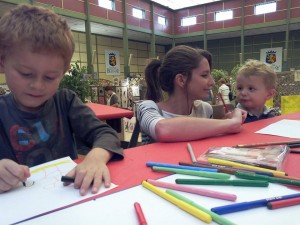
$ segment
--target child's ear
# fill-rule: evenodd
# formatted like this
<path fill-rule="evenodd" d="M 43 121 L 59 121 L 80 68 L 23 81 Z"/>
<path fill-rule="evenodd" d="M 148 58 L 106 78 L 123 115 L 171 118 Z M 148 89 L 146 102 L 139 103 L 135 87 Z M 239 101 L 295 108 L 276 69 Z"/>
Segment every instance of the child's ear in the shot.
<path fill-rule="evenodd" d="M 271 89 L 269 90 L 268 99 L 269 99 L 275 96 L 276 92 L 276 90 L 275 89 Z"/>

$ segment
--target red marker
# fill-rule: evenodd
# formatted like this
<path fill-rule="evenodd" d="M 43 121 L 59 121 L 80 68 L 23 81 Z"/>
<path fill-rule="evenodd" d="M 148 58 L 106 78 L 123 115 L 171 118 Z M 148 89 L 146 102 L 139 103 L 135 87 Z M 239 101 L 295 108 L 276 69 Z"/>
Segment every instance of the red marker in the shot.
<path fill-rule="evenodd" d="M 144 216 L 141 206 L 137 201 L 136 203 L 135 201 L 134 206 L 137 216 L 139 223 L 139 225 L 147 225 L 147 222 Z"/>
<path fill-rule="evenodd" d="M 270 209 L 275 209 L 287 207 L 291 206 L 298 205 L 300 204 L 300 197 L 296 197 L 298 198 L 294 198 L 282 200 L 270 202 L 267 205 L 267 207 Z"/>

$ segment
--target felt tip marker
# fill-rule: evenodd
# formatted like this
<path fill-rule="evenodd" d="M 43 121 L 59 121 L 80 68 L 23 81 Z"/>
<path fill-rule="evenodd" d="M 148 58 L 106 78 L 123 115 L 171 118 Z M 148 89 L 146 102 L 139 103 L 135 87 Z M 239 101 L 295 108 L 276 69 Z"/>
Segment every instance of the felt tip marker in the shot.
<path fill-rule="evenodd" d="M 157 171 L 169 172 L 174 173 L 188 175 L 195 176 L 212 178 L 219 179 L 228 179 L 230 178 L 230 174 L 212 172 L 200 171 L 189 170 L 172 168 L 162 167 L 153 166 L 152 169 L 152 170 Z"/>
<path fill-rule="evenodd" d="M 150 179 L 149 179 L 146 181 L 155 186 L 171 189 L 180 191 L 185 192 L 196 194 L 213 198 L 221 199 L 230 201 L 234 201 L 238 198 L 237 197 L 235 194 L 231 194 L 217 191 L 195 187 L 193 187 L 182 185 L 171 183 L 164 182 Z"/>
<path fill-rule="evenodd" d="M 281 196 L 271 197 L 269 198 L 251 201 L 245 202 L 236 203 L 228 205 L 217 207 L 211 208 L 211 212 L 212 211 L 220 215 L 228 213 L 231 213 L 246 210 L 259 207 L 266 207 L 269 202 L 273 202 L 281 200 L 296 198 L 300 197 L 300 193 L 298 193 L 296 194 L 287 195 Z"/>
<path fill-rule="evenodd" d="M 167 193 L 189 204 L 205 212 L 211 216 L 212 218 L 212 220 L 221 225 L 236 225 L 236 224 L 217 214 L 204 207 L 199 205 L 187 198 L 171 190 L 166 190 L 166 194 Z"/>
<path fill-rule="evenodd" d="M 178 184 L 182 184 L 201 185 L 225 185 L 230 186 L 228 185 L 235 186 L 254 187 L 266 187 L 269 185 L 268 181 L 258 180 L 222 180 L 204 179 L 177 179 L 174 181 Z"/>
<path fill-rule="evenodd" d="M 138 220 L 139 221 L 139 225 L 147 225 L 147 221 L 146 220 L 140 204 L 137 202 L 136 203 L 135 201 L 134 206 Z"/>
<path fill-rule="evenodd" d="M 207 223 L 209 223 L 212 221 L 212 217 L 210 215 L 199 209 L 190 205 L 189 204 L 174 197 L 160 189 L 151 184 L 146 181 L 142 181 L 142 186 L 159 196 L 170 202 L 178 207 L 184 211 Z"/>
<path fill-rule="evenodd" d="M 296 198 L 294 198 L 282 200 L 271 202 L 270 201 L 267 205 L 268 209 L 276 209 L 283 208 L 291 206 L 300 205 L 300 197 Z"/>
<path fill-rule="evenodd" d="M 152 162 L 148 162 L 145 164 L 149 167 L 157 166 L 160 167 L 165 167 L 170 168 L 181 169 L 194 170 L 199 171 L 214 172 L 218 172 L 217 168 L 202 168 L 190 166 L 186 166 L 173 164 L 164 163 Z"/>

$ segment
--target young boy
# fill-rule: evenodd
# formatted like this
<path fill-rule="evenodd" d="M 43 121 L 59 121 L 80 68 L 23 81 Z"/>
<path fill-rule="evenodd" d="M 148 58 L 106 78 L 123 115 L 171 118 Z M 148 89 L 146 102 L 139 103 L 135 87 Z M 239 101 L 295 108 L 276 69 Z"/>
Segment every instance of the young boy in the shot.
<path fill-rule="evenodd" d="M 266 64 L 257 60 L 248 60 L 239 70 L 237 74 L 236 89 L 237 104 L 237 108 L 243 109 L 247 111 L 247 117 L 244 123 L 255 121 L 272 117 L 279 115 L 274 109 L 269 109 L 265 104 L 265 102 L 274 96 L 276 92 L 276 74 L 272 68 Z"/>
<path fill-rule="evenodd" d="M 92 183 L 91 193 L 98 193 L 103 180 L 105 187 L 110 187 L 110 176 L 106 163 L 113 157 L 122 159 L 123 155 L 119 140 L 115 131 L 103 122 L 99 121 L 91 110 L 81 102 L 74 92 L 67 90 L 57 91 L 59 84 L 65 73 L 69 68 L 70 62 L 74 49 L 74 42 L 71 31 L 64 19 L 51 11 L 40 7 L 25 5 L 20 5 L 4 15 L 0 20 L 0 72 L 5 74 L 7 84 L 10 89 L 11 93 L 0 97 L 0 193 L 10 190 L 20 182 L 24 182 L 30 176 L 29 167 L 66 156 L 77 158 L 76 146 L 74 140 L 74 135 L 91 148 L 91 149 L 82 162 L 66 175 L 76 178 L 73 186 L 80 189 L 80 194 L 85 195 Z"/>

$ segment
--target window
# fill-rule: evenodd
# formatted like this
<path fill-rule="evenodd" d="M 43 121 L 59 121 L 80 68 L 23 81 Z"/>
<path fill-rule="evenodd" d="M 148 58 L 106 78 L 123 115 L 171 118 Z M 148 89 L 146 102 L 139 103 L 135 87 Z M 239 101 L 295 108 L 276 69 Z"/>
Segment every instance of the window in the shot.
<path fill-rule="evenodd" d="M 182 18 L 181 21 L 181 25 L 184 26 L 188 26 L 196 24 L 196 17 L 184 17 L 186 18 Z"/>
<path fill-rule="evenodd" d="M 231 10 L 227 10 L 225 11 L 221 11 L 215 12 L 215 21 L 219 21 L 228 20 L 233 18 L 233 11 Z"/>
<path fill-rule="evenodd" d="M 115 1 L 113 0 L 98 0 L 98 4 L 99 6 L 107 9 L 114 10 L 115 8 Z"/>
<path fill-rule="evenodd" d="M 162 25 L 166 25 L 166 18 L 164 17 L 158 16 L 158 23 Z"/>
<path fill-rule="evenodd" d="M 269 2 L 260 4 L 256 4 L 254 10 L 255 15 L 258 15 L 268 13 L 275 12 L 276 10 L 276 3 L 275 1 L 273 2 Z"/>
<path fill-rule="evenodd" d="M 133 8 L 132 11 L 133 16 L 137 18 L 142 19 L 145 17 L 145 12 L 142 10 L 137 8 Z"/>

